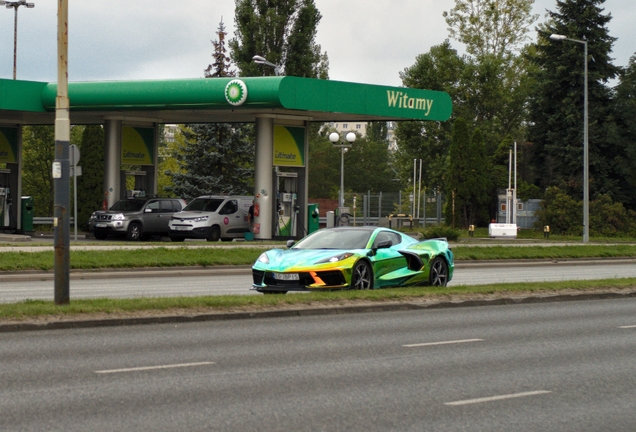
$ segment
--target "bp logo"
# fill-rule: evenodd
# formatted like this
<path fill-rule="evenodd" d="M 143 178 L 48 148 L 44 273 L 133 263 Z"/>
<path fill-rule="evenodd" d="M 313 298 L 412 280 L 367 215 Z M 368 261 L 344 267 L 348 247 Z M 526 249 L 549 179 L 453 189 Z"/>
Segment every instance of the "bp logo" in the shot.
<path fill-rule="evenodd" d="M 247 88 L 243 81 L 239 80 L 232 80 L 226 85 L 225 92 L 225 97 L 228 103 L 232 105 L 236 106 L 240 105 L 244 103 L 247 97 Z"/>

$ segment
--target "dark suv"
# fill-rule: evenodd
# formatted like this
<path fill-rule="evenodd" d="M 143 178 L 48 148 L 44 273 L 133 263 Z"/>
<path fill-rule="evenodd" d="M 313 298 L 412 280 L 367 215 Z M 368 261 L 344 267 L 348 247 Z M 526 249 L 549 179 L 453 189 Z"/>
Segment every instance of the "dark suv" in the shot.
<path fill-rule="evenodd" d="M 89 220 L 89 230 L 94 234 L 95 238 L 100 240 L 104 239 L 109 235 L 125 235 L 127 239 L 135 241 L 148 239 L 153 235 L 168 235 L 170 231 L 168 227 L 172 214 L 182 210 L 186 204 L 184 200 L 173 198 L 160 198 L 147 196 L 124 199 L 117 202 L 108 210 L 93 212 Z"/>

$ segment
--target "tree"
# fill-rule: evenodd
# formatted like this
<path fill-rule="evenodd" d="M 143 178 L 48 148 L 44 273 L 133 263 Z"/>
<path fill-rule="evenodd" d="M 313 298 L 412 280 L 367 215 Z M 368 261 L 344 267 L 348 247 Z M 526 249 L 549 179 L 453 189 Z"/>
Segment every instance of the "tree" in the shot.
<path fill-rule="evenodd" d="M 619 83 L 616 88 L 615 99 L 615 110 L 617 122 L 616 139 L 619 147 L 625 149 L 625 158 L 616 157 L 615 160 L 618 169 L 622 174 L 621 188 L 628 191 L 632 191 L 636 190 L 636 55 L 631 57 L 628 65 L 621 75 Z M 624 203 L 629 209 L 636 209 L 636 194 L 630 193 Z"/>
<path fill-rule="evenodd" d="M 166 188 L 178 196 L 188 200 L 201 195 L 210 194 L 251 195 L 253 191 L 253 170 L 254 146 L 251 137 L 252 128 L 245 125 L 235 125 L 223 123 L 213 124 L 194 124 L 181 130 L 185 139 L 185 143 L 176 154 L 176 158 L 181 170 L 177 172 L 167 171 L 166 174 L 172 177 L 174 186 Z"/>
<path fill-rule="evenodd" d="M 603 15 L 600 6 L 605 0 L 558 0 L 556 12 L 549 12 L 550 20 L 539 29 L 539 41 L 530 59 L 537 67 L 531 72 L 536 85 L 530 107 L 530 120 L 529 139 L 534 145 L 534 167 L 540 175 L 537 180 L 540 187 L 556 186 L 572 196 L 582 196 L 583 162 L 584 65 L 583 48 L 580 43 L 568 41 L 553 41 L 548 38 L 552 34 L 561 34 L 573 39 L 588 41 L 589 130 L 590 192 L 591 197 L 598 193 L 606 193 L 616 200 L 624 201 L 630 192 L 621 187 L 621 177 L 619 159 L 626 158 L 625 151 L 610 137 L 614 128 L 611 90 L 607 85 L 608 81 L 617 76 L 619 69 L 612 65 L 609 55 L 615 38 L 610 37 L 606 26 L 611 19 L 611 15 Z"/>
<path fill-rule="evenodd" d="M 101 209 L 103 199 L 104 175 L 104 131 L 101 125 L 90 125 L 84 127 L 80 143 L 78 147 L 80 151 L 81 159 L 79 164 L 82 168 L 82 175 L 77 178 L 77 203 L 78 227 L 84 230 L 88 230 L 88 223 L 91 213 L 96 210 Z"/>
<path fill-rule="evenodd" d="M 452 200 L 446 211 L 446 221 L 452 221 L 452 227 L 458 223 L 464 227 L 472 224 L 485 223 L 488 219 L 488 206 L 490 195 L 491 182 L 488 175 L 489 169 L 482 134 L 478 128 L 471 135 L 468 122 L 459 117 L 453 124 L 452 142 L 449 153 L 449 165 L 447 187 L 447 194 Z"/>
<path fill-rule="evenodd" d="M 41 217 L 48 217 L 53 215 L 53 208 L 54 186 L 52 175 L 52 165 L 54 158 L 54 147 L 55 139 L 53 126 L 23 126 L 23 165 L 22 194 L 26 196 L 32 196 L 34 201 L 34 216 Z"/>
<path fill-rule="evenodd" d="M 187 199 L 207 194 L 215 194 L 252 195 L 253 191 L 254 159 L 253 125 L 216 123 L 209 124 L 193 124 L 180 130 L 184 139 L 183 145 L 178 145 L 175 154 L 177 169 L 167 169 L 163 172 L 172 179 L 172 185 L 163 186 L 166 192 Z M 217 31 L 218 41 L 213 43 L 215 51 L 212 56 L 216 61 L 206 69 L 206 77 L 214 79 L 220 77 L 234 76 L 234 72 L 230 70 L 229 58 L 225 55 L 224 41 L 226 35 L 222 21 Z"/>
<path fill-rule="evenodd" d="M 455 0 L 455 7 L 448 12 L 442 13 L 449 26 L 448 30 L 451 37 L 465 44 L 467 48 L 467 52 L 479 58 L 490 55 L 499 58 L 507 57 L 528 39 L 527 33 L 538 16 L 531 14 L 532 6 L 535 0 Z"/>
<path fill-rule="evenodd" d="M 234 77 L 236 72 L 230 69 L 230 63 L 231 59 L 227 55 L 227 49 L 225 43 L 225 38 L 227 34 L 225 31 L 225 27 L 222 19 L 216 33 L 219 40 L 211 41 L 214 47 L 214 51 L 212 55 L 213 59 L 213 63 L 204 70 L 205 78 L 222 77 Z"/>
<path fill-rule="evenodd" d="M 317 26 L 322 17 L 312 0 L 236 0 L 235 19 L 236 30 L 234 38 L 230 41 L 231 57 L 240 70 L 240 76 L 274 75 L 273 68 L 260 66 L 252 61 L 253 55 L 264 56 L 270 62 L 284 68 L 285 75 L 327 79 L 328 61 L 326 53 L 321 54 L 319 45 L 315 43 Z"/>

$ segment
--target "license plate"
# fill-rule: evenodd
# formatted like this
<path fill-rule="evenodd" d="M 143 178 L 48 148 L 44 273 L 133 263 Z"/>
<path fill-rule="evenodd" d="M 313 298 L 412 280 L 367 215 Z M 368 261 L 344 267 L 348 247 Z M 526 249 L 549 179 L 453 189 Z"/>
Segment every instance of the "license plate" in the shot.
<path fill-rule="evenodd" d="M 183 226 L 175 226 L 174 225 L 173 230 L 178 231 L 185 231 L 189 230 L 189 227 Z"/>
<path fill-rule="evenodd" d="M 297 273 L 274 273 L 274 279 L 278 280 L 291 281 L 295 281 L 299 280 L 299 274 Z"/>
<path fill-rule="evenodd" d="M 97 223 L 95 226 L 98 228 L 106 228 L 107 226 L 107 224 L 105 223 Z"/>

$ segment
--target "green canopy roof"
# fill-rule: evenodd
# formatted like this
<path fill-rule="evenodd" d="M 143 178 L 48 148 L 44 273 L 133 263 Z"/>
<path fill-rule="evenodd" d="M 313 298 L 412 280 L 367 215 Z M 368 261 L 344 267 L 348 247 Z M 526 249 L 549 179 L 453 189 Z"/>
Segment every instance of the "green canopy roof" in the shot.
<path fill-rule="evenodd" d="M 452 104 L 448 94 L 436 91 L 303 78 L 290 77 L 261 77 L 161 80 L 82 82 L 70 82 L 68 87 L 72 122 L 77 124 L 88 123 L 102 123 L 105 118 L 117 118 L 165 123 L 222 122 L 252 122 L 258 116 L 291 116 L 313 121 L 428 120 L 445 121 L 451 116 Z M 16 121 L 24 123 L 53 123 L 57 84 L 0 79 L 0 121 Z M 232 101 L 227 94 L 234 88 L 243 100 Z"/>

